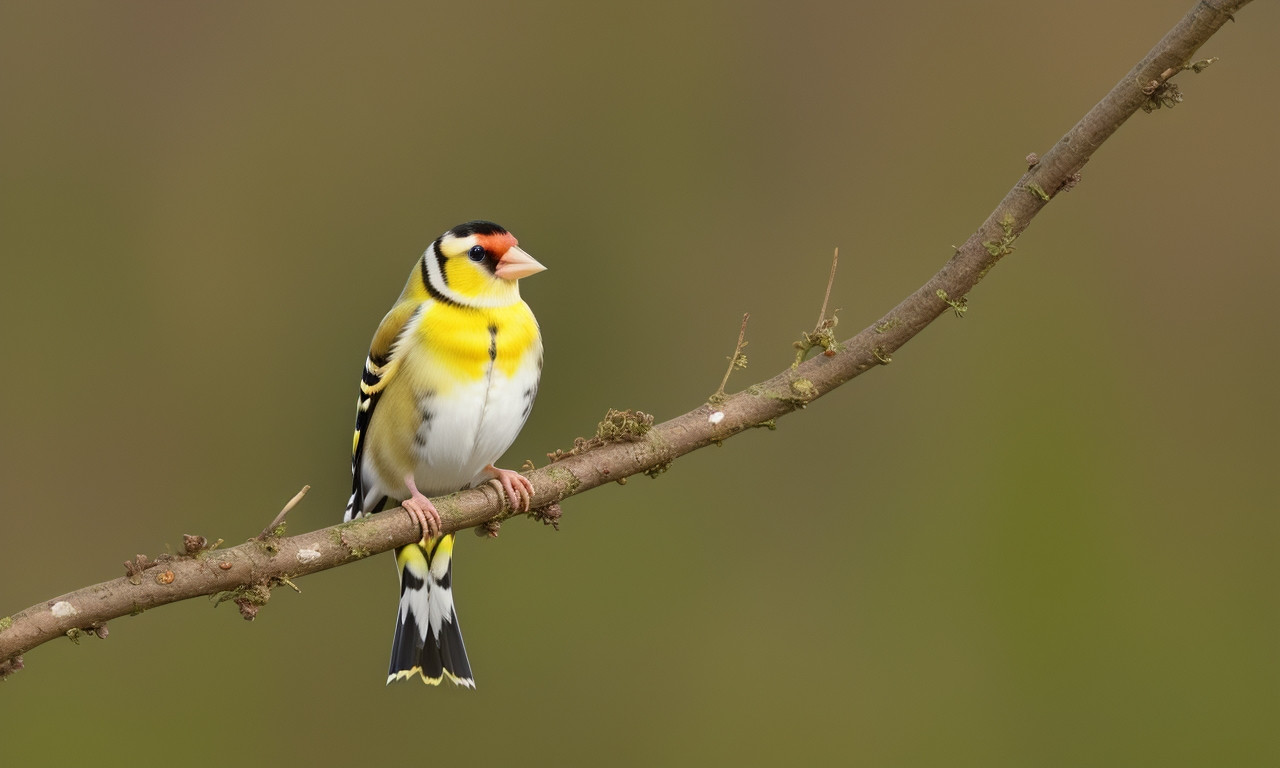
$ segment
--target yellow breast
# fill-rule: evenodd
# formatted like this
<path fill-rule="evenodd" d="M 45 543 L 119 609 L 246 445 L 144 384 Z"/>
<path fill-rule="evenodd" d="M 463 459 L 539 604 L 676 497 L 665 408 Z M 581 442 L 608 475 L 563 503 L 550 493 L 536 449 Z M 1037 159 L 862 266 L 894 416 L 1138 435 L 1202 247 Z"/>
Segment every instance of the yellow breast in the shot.
<path fill-rule="evenodd" d="M 472 309 L 434 302 L 425 309 L 416 329 L 417 345 L 430 361 L 430 365 L 438 368 L 438 376 L 430 375 L 438 392 L 450 382 L 474 381 L 486 375 L 492 365 L 496 372 L 509 379 L 539 341 L 537 324 L 528 306 L 523 301 L 504 307 Z"/>

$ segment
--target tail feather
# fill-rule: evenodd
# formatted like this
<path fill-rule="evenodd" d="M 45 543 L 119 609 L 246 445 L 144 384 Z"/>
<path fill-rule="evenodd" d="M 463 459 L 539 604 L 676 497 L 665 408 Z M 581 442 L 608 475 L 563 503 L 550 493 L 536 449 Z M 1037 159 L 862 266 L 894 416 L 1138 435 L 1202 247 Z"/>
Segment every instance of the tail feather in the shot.
<path fill-rule="evenodd" d="M 419 544 L 412 544 L 397 550 L 397 561 L 401 577 L 401 594 L 387 682 L 420 676 L 426 684 L 439 684 L 446 676 L 456 684 L 474 688 L 474 682 L 453 603 L 451 587 L 451 563 L 453 536 L 448 535 Z"/>

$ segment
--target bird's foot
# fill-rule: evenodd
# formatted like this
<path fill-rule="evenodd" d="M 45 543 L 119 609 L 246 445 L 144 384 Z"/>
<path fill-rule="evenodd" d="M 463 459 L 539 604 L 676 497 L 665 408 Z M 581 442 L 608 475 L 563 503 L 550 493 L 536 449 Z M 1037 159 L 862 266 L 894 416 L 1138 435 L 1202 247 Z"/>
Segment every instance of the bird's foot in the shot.
<path fill-rule="evenodd" d="M 401 505 L 420 525 L 423 539 L 432 538 L 440 535 L 442 527 L 442 521 L 439 512 L 428 498 L 417 489 L 411 474 L 405 480 L 407 486 L 411 493 L 411 497 L 402 501 Z"/>
<path fill-rule="evenodd" d="M 509 504 L 510 508 L 519 512 L 529 512 L 533 491 L 533 486 L 527 478 L 518 472 L 511 470 L 501 469 L 489 464 L 484 471 L 490 475 L 490 482 L 499 493 L 499 497 Z"/>

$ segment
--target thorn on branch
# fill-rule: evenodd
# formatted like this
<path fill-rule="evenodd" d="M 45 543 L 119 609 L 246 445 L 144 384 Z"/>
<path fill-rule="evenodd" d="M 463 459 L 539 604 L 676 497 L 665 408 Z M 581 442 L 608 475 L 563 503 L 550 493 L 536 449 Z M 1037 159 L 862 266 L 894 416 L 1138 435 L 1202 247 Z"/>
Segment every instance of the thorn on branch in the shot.
<path fill-rule="evenodd" d="M 482 538 L 497 538 L 499 534 L 502 524 L 501 520 L 497 519 L 492 519 L 475 528 L 474 530 L 476 535 Z"/>

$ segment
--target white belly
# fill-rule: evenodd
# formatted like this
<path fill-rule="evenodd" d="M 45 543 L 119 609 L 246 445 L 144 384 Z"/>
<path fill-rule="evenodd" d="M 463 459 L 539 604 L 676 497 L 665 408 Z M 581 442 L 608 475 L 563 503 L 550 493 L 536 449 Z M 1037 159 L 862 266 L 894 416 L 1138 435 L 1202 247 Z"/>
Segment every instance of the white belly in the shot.
<path fill-rule="evenodd" d="M 414 438 L 413 453 L 416 460 L 413 477 L 420 491 L 429 496 L 450 493 L 470 486 L 478 479 L 485 467 L 496 462 L 512 443 L 526 420 L 536 390 L 538 369 L 536 365 L 525 365 L 510 379 L 496 372 L 474 382 L 456 387 L 445 397 L 419 397 L 420 412 L 431 416 L 422 421 Z"/>

